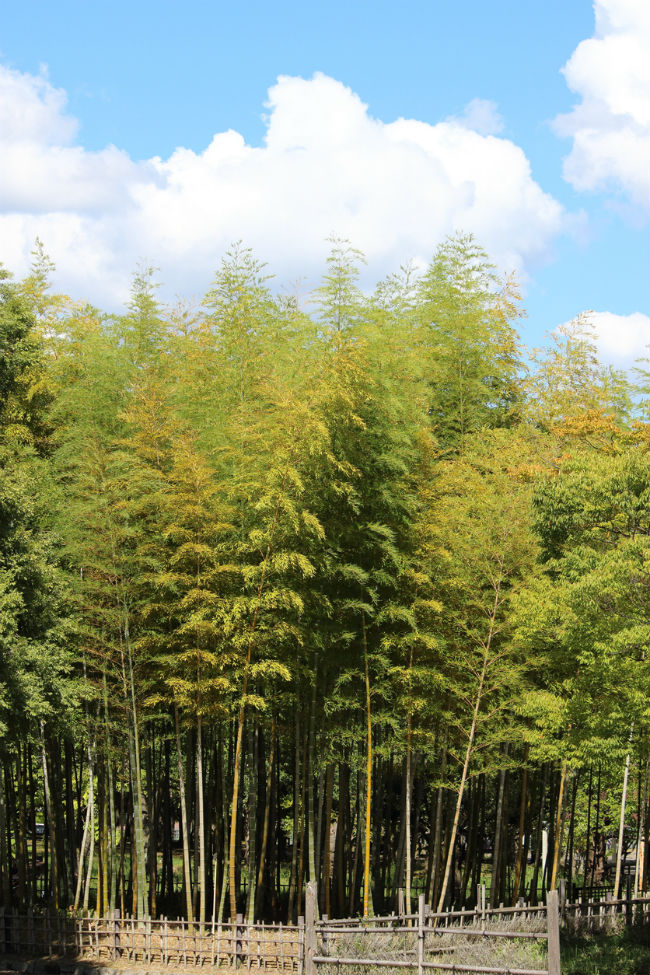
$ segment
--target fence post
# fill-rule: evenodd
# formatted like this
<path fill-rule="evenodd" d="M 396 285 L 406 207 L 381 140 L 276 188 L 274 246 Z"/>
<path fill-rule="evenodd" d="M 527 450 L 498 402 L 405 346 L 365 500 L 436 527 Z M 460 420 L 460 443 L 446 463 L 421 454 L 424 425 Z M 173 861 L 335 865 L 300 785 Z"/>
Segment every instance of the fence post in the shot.
<path fill-rule="evenodd" d="M 418 975 L 423 975 L 424 971 L 423 965 L 424 961 L 425 931 L 425 895 L 423 893 L 419 895 L 418 908 Z"/>
<path fill-rule="evenodd" d="M 120 913 L 119 909 L 114 909 L 113 912 L 113 960 L 117 959 L 121 955 L 120 946 L 120 928 L 119 923 Z"/>
<path fill-rule="evenodd" d="M 312 880 L 306 885 L 305 910 L 305 952 L 304 975 L 315 975 L 316 967 L 314 957 L 317 953 L 316 924 L 318 916 L 317 893 L 316 885 Z"/>
<path fill-rule="evenodd" d="M 547 892 L 547 920 L 548 942 L 548 969 L 549 975 L 561 975 L 560 945 L 559 924 L 559 913 L 558 894 L 557 890 L 551 890 Z"/>
<path fill-rule="evenodd" d="M 405 903 L 404 892 L 403 888 L 398 888 L 398 916 L 402 917 L 405 913 Z"/>
<path fill-rule="evenodd" d="M 235 920 L 234 936 L 235 936 L 235 967 L 237 967 L 244 962 L 243 940 L 243 914 L 237 914 Z"/>
<path fill-rule="evenodd" d="M 298 936 L 299 940 L 298 945 L 298 975 L 304 975 L 305 957 L 305 920 L 304 916 L 298 916 Z"/>

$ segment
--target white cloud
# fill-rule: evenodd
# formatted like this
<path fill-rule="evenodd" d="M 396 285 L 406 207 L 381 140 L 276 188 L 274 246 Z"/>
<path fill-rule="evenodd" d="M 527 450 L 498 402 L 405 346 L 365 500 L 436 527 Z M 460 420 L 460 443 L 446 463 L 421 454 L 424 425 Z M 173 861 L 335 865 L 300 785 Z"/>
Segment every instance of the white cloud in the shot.
<path fill-rule="evenodd" d="M 459 124 L 482 135 L 496 135 L 503 131 L 504 123 L 497 106 L 493 101 L 474 97 L 466 106 L 461 116 L 450 116 L 446 121 Z"/>
<path fill-rule="evenodd" d="M 372 117 L 358 96 L 338 81 L 318 73 L 310 80 L 281 76 L 268 93 L 267 135 L 262 147 L 250 147 L 236 131 L 217 133 L 203 153 L 180 147 L 168 158 L 136 162 L 114 146 L 90 153 L 74 142 L 78 124 L 66 114 L 66 94 L 52 87 L 46 76 L 25 75 L 0 67 L 0 257 L 16 274 L 25 272 L 35 236 L 40 236 L 58 267 L 57 286 L 106 306 L 116 307 L 127 292 L 131 272 L 141 257 L 160 266 L 169 293 L 200 293 L 206 287 L 223 252 L 233 240 L 243 238 L 283 281 L 321 274 L 329 234 L 342 235 L 366 252 L 374 279 L 409 258 L 426 264 L 440 239 L 455 230 L 474 232 L 501 268 L 526 274 L 547 257 L 555 237 L 567 228 L 568 219 L 560 205 L 533 180 L 525 153 L 510 140 L 496 136 L 500 123 L 494 104 L 474 99 L 463 116 L 433 125 L 405 118 L 387 124 Z"/>
<path fill-rule="evenodd" d="M 650 316 L 638 312 L 627 315 L 621 315 L 610 312 L 589 312 L 589 318 L 595 329 L 595 336 L 599 351 L 604 360 L 619 365 L 631 365 L 635 359 L 648 356 L 650 343 Z"/>
<path fill-rule="evenodd" d="M 64 90 L 54 88 L 49 82 L 45 67 L 38 76 L 22 73 L 0 65 L 0 133 L 3 143 L 36 141 L 42 144 L 67 144 L 74 139 L 78 128 L 76 120 L 65 114 L 67 96 Z"/>
<path fill-rule="evenodd" d="M 634 205 L 647 210 L 650 199 L 650 4 L 645 0 L 595 0 L 595 36 L 580 43 L 563 69 L 567 85 L 583 99 L 571 112 L 557 117 L 553 126 L 559 135 L 573 137 L 573 148 L 564 163 L 564 177 L 578 190 L 620 190 Z"/>

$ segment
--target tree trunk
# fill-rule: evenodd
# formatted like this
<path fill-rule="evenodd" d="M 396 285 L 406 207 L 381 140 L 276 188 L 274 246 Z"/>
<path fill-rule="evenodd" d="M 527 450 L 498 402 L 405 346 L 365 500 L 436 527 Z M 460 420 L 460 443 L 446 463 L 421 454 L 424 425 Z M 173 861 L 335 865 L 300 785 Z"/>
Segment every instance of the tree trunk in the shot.
<path fill-rule="evenodd" d="M 89 813 L 89 856 L 84 889 L 83 906 L 84 913 L 88 911 L 90 890 L 94 861 L 95 823 L 94 781 L 94 777 L 89 779 L 88 815 Z"/>
<path fill-rule="evenodd" d="M 550 890 L 556 890 L 557 875 L 559 867 L 561 846 L 563 817 L 564 793 L 567 769 L 566 763 L 563 763 L 561 770 L 557 807 L 554 841 L 553 863 L 549 887 Z"/>
<path fill-rule="evenodd" d="M 274 712 L 270 733 L 269 758 L 266 782 L 264 815 L 258 873 L 256 887 L 256 902 L 254 912 L 255 916 L 259 917 L 264 893 L 264 878 L 268 845 L 269 829 L 273 790 L 273 776 L 275 749 L 276 727 L 276 718 Z"/>
<path fill-rule="evenodd" d="M 26 823 L 27 815 L 26 778 L 26 768 L 25 751 L 19 741 L 16 756 L 17 790 L 17 827 L 16 838 L 17 842 L 16 857 L 18 876 L 18 901 L 24 911 L 27 907 L 27 896 L 26 869 L 28 860 L 27 851 Z"/>
<path fill-rule="evenodd" d="M 294 773 L 293 822 L 293 837 L 289 887 L 287 923 L 291 924 L 294 916 L 294 904 L 296 897 L 297 873 L 297 860 L 298 852 L 300 788 L 300 725 L 298 709 L 296 710 L 295 721 L 295 750 Z"/>
<path fill-rule="evenodd" d="M 528 744 L 525 751 L 521 790 L 520 811 L 517 845 L 517 855 L 511 903 L 514 906 L 518 900 L 521 883 L 522 871 L 524 860 L 524 836 L 526 815 L 527 799 L 527 778 L 528 770 L 527 766 L 528 754 Z"/>
<path fill-rule="evenodd" d="M 476 728 L 488 663 L 489 642 L 484 650 L 482 668 L 475 701 L 470 729 L 456 805 L 447 854 L 445 869 L 437 909 L 439 913 L 443 911 L 450 875 L 454 849 L 465 785 L 472 753 Z"/>
<path fill-rule="evenodd" d="M 257 720 L 255 720 L 251 729 L 250 740 L 250 775 L 248 813 L 248 832 L 249 836 L 248 849 L 248 864 L 247 877 L 248 887 L 247 896 L 246 917 L 249 924 L 254 924 L 254 912 L 256 896 L 257 838 L 258 795 L 257 797 L 258 779 L 259 733 Z"/>
<path fill-rule="evenodd" d="M 490 895 L 490 902 L 492 907 L 499 906 L 501 894 L 501 868 L 502 852 L 503 818 L 506 772 L 505 767 L 500 770 L 499 776 L 498 799 L 497 797 L 495 830 L 493 848 L 492 879 Z M 508 743 L 504 748 L 504 761 L 508 758 Z"/>
<path fill-rule="evenodd" d="M 186 904 L 186 914 L 188 922 L 193 920 L 192 899 L 189 850 L 189 832 L 187 814 L 186 796 L 184 770 L 182 756 L 180 734 L 178 709 L 175 702 L 174 707 L 175 729 L 176 746 L 179 782 L 183 855 L 183 873 Z"/>
<path fill-rule="evenodd" d="M 197 717 L 196 760 L 197 791 L 196 798 L 198 825 L 199 862 L 198 878 L 199 894 L 199 921 L 202 926 L 205 922 L 206 914 L 206 869 L 204 790 L 202 718 L 199 710 Z"/>
<path fill-rule="evenodd" d="M 614 898 L 619 898 L 621 877 L 623 848 L 624 844 L 624 827 L 630 762 L 630 751 L 628 750 L 626 757 L 620 810 L 616 867 L 614 887 Z M 631 745 L 633 734 L 633 724 L 630 731 L 629 741 Z"/>
<path fill-rule="evenodd" d="M 41 749 L 44 795 L 47 814 L 51 853 L 51 893 L 54 909 L 59 911 L 59 875 L 56 836 L 56 823 L 49 783 L 48 769 L 45 745 L 44 728 L 44 720 L 40 721 Z"/>
<path fill-rule="evenodd" d="M 325 912 L 328 916 L 331 916 L 331 844 L 330 839 L 331 831 L 332 805 L 334 774 L 334 765 L 330 762 L 327 766 L 326 773 L 325 796 L 324 832 L 323 851 L 323 871 L 322 869 L 324 894 Z"/>
<path fill-rule="evenodd" d="M 411 716 L 410 709 L 407 718 L 407 738 L 406 761 L 405 789 L 405 905 L 407 914 L 411 914 L 411 787 L 411 767 L 412 763 L 411 748 Z"/>
<path fill-rule="evenodd" d="M 576 772 L 574 779 L 573 785 L 571 805 L 571 815 L 570 819 L 566 866 L 568 895 L 569 900 L 573 900 L 573 893 L 572 889 L 573 881 L 574 838 L 575 830 L 575 811 L 578 787 L 579 779 L 579 772 Z"/>
<path fill-rule="evenodd" d="M 7 842 L 7 831 L 8 827 L 7 804 L 5 799 L 7 778 L 6 769 L 0 763 L 0 889 L 2 896 L 2 904 L 9 908 L 11 904 L 11 872 L 10 857 L 8 853 L 10 846 Z"/>
<path fill-rule="evenodd" d="M 314 793 L 315 763 L 314 757 L 315 747 L 315 720 L 318 673 L 318 653 L 314 652 L 314 677 L 309 722 L 307 768 L 307 799 L 308 821 L 307 825 L 308 859 L 309 863 L 308 876 L 309 881 L 317 883 L 315 851 L 317 847 L 315 829 L 315 797 Z"/>
<path fill-rule="evenodd" d="M 345 859 L 346 837 L 349 827 L 350 814 L 349 809 L 349 782 L 350 772 L 349 765 L 344 762 L 339 762 L 338 769 L 338 792 L 337 825 L 334 861 L 335 867 L 336 908 L 338 917 L 344 917 L 346 909 L 346 864 Z"/>
<path fill-rule="evenodd" d="M 549 764 L 545 762 L 543 776 L 541 784 L 541 791 L 536 832 L 535 857 L 533 872 L 533 876 L 531 881 L 530 898 L 532 904 L 537 904 L 537 895 L 538 879 L 542 850 L 542 839 L 545 802 L 549 771 Z"/>
<path fill-rule="evenodd" d="M 444 790 L 441 784 L 437 790 L 434 837 L 432 847 L 430 880 L 428 894 L 428 902 L 432 904 L 436 902 L 440 880 L 441 848 L 444 805 Z M 445 743 L 442 750 L 441 767 L 441 779 L 444 780 L 447 763 L 447 748 Z"/>
<path fill-rule="evenodd" d="M 364 854 L 364 873 L 363 918 L 368 917 L 371 903 L 370 876 L 371 817 L 372 793 L 372 739 L 371 702 L 367 642 L 365 618 L 365 614 L 362 610 L 362 625 L 364 656 L 367 720 L 366 788 L 365 831 Z"/>

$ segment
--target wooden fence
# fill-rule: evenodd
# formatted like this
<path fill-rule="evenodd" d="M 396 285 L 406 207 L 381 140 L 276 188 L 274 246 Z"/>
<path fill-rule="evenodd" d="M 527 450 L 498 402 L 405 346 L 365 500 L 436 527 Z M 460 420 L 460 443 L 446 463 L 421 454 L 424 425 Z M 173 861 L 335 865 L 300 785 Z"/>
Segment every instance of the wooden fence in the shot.
<path fill-rule="evenodd" d="M 550 892 L 547 905 L 529 905 L 521 902 L 515 907 L 486 908 L 484 889 L 478 888 L 476 908 L 435 914 L 425 904 L 420 895 L 418 913 L 367 918 L 319 919 L 314 887 L 308 884 L 304 916 L 297 925 L 245 924 L 239 915 L 236 922 L 216 925 L 165 919 L 73 917 L 62 913 L 20 914 L 0 908 L 0 955 L 82 958 L 105 963 L 121 959 L 123 963 L 156 965 L 163 969 L 186 967 L 297 973 L 301 975 L 345 975 L 386 970 L 423 975 L 430 971 L 505 975 L 560 975 L 559 939 L 561 925 L 569 929 L 605 930 L 618 924 L 650 923 L 650 896 L 564 903 L 556 891 Z M 545 966 L 517 963 L 527 945 L 546 944 Z M 490 955 L 507 960 L 506 964 L 493 963 Z M 476 944 L 476 961 L 468 961 Z"/>
<path fill-rule="evenodd" d="M 559 934 L 559 905 L 557 891 L 552 891 L 547 906 L 490 909 L 485 907 L 484 892 L 475 909 L 440 913 L 432 912 L 420 894 L 418 914 L 376 916 L 360 923 L 359 919 L 333 920 L 325 918 L 316 923 L 316 945 L 313 970 L 306 967 L 305 972 L 320 970 L 323 974 L 389 968 L 391 972 L 417 973 L 421 975 L 434 971 L 461 973 L 493 973 L 497 975 L 560 975 Z M 548 945 L 543 967 L 528 959 L 512 946 L 517 942 L 542 942 Z M 309 899 L 306 901 L 306 962 L 309 966 L 310 947 Z M 507 966 L 497 964 L 505 953 L 512 957 Z M 490 958 L 494 942 L 500 942 L 496 958 Z"/>
<path fill-rule="evenodd" d="M 594 931 L 612 929 L 621 924 L 650 923 L 650 894 L 635 898 L 614 899 L 610 893 L 603 901 L 591 899 L 569 904 L 557 891 L 549 892 L 546 905 L 528 905 L 521 900 L 515 907 L 486 907 L 486 887 L 479 885 L 475 908 L 437 913 L 430 911 L 421 895 L 418 914 L 393 914 L 361 921 L 357 919 L 331 920 L 324 918 L 316 924 L 318 949 L 313 960 L 323 974 L 381 970 L 385 966 L 392 971 L 425 973 L 429 971 L 488 973 L 501 975 L 560 975 L 560 928 Z M 518 963 L 517 942 L 547 942 L 546 967 L 535 967 L 534 959 Z M 474 964 L 462 959 L 472 955 L 471 944 L 488 944 L 493 939 L 506 947 L 499 953 L 507 958 L 506 964 L 489 962 L 489 951 L 483 951 L 483 959 Z M 309 954 L 310 925 L 307 920 L 307 958 Z M 345 948 L 352 944 L 356 950 L 345 952 Z M 309 900 L 305 910 L 309 920 Z M 454 957 L 443 959 L 445 952 Z"/>
<path fill-rule="evenodd" d="M 137 920 L 131 917 L 121 918 L 117 915 L 111 918 L 75 917 L 52 913 L 20 915 L 0 909 L 0 954 L 82 958 L 100 962 L 117 961 L 138 964 L 156 964 L 164 968 L 184 966 L 234 969 L 243 968 L 255 971 L 282 972 L 303 972 L 304 966 L 305 925 L 302 917 L 297 925 L 245 924 L 240 914 L 235 923 L 202 924 L 164 918 Z"/>

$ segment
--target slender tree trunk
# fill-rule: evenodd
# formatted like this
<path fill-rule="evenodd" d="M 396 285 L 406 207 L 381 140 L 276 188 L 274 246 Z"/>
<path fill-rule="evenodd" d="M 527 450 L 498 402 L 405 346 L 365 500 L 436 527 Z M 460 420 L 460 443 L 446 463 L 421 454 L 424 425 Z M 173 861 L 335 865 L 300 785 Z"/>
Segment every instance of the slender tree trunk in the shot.
<path fill-rule="evenodd" d="M 298 709 L 296 710 L 295 719 L 295 755 L 294 770 L 293 825 L 293 837 L 289 889 L 287 923 L 291 923 L 294 916 L 294 903 L 296 896 L 297 874 L 297 861 L 299 838 L 300 771 L 300 725 Z"/>
<path fill-rule="evenodd" d="M 536 904 L 537 900 L 538 877 L 542 851 L 542 840 L 545 802 L 549 771 L 549 765 L 545 762 L 543 776 L 542 780 L 536 833 L 535 856 L 530 896 L 531 903 Z"/>
<path fill-rule="evenodd" d="M 490 899 L 491 906 L 495 907 L 499 905 L 501 894 L 501 872 L 502 850 L 503 818 L 506 772 L 505 767 L 500 770 L 499 781 L 493 849 L 492 876 Z M 507 760 L 508 750 L 508 743 L 504 748 L 504 760 Z"/>
<path fill-rule="evenodd" d="M 475 857 L 476 846 L 478 835 L 478 803 L 477 799 L 479 790 L 480 783 L 475 779 L 473 784 L 471 780 L 468 786 L 469 798 L 469 803 L 468 838 L 465 853 L 465 862 L 461 879 L 460 898 L 461 907 L 466 906 L 467 896 L 467 887 Z"/>
<path fill-rule="evenodd" d="M 119 879 L 120 909 L 121 916 L 124 917 L 126 910 L 125 887 L 125 862 L 126 840 L 126 814 L 125 801 L 124 780 L 122 774 L 120 774 L 120 829 L 121 833 L 120 840 Z"/>
<path fill-rule="evenodd" d="M 27 886 L 26 882 L 27 850 L 26 824 L 27 814 L 26 783 L 26 767 L 25 750 L 19 741 L 16 756 L 17 802 L 17 829 L 16 838 L 17 842 L 16 855 L 18 874 L 18 901 L 24 911 L 27 906 Z"/>
<path fill-rule="evenodd" d="M 72 769 L 74 757 L 74 751 L 70 739 L 66 737 L 64 743 L 65 783 L 65 814 L 67 858 L 69 866 L 68 871 L 68 887 L 66 897 L 66 902 L 69 906 L 73 901 L 76 881 L 76 865 L 77 842 L 75 832 L 74 794 L 72 776 Z M 36 863 L 34 858 L 33 864 L 34 880 L 34 893 L 36 893 Z M 29 755 L 30 773 L 31 779 L 31 748 Z M 34 815 L 34 824 L 32 828 L 36 827 Z"/>
<path fill-rule="evenodd" d="M 356 808 L 354 816 L 354 829 L 355 845 L 354 856 L 350 868 L 349 883 L 348 913 L 350 917 L 357 911 L 360 865 L 362 859 L 361 851 L 363 840 L 362 826 L 363 822 L 363 797 L 361 773 L 357 770 L 356 783 Z"/>
<path fill-rule="evenodd" d="M 106 776 L 105 761 L 101 761 L 98 768 L 98 813 L 99 831 L 97 909 L 99 916 L 104 917 L 108 912 L 108 874 L 107 869 L 108 855 L 107 851 L 108 841 L 108 821 L 106 787 Z"/>
<path fill-rule="evenodd" d="M 409 707 L 409 712 L 407 716 L 407 747 L 406 752 L 405 799 L 405 865 L 406 869 L 405 882 L 405 899 L 406 913 L 411 915 L 411 766 L 412 762 L 411 749 L 411 716 Z"/>
<path fill-rule="evenodd" d="M 309 722 L 307 772 L 308 825 L 307 830 L 309 853 L 309 866 L 308 875 L 309 881 L 317 882 L 315 852 L 317 847 L 315 828 L 315 797 L 314 793 L 315 765 L 314 755 L 315 747 L 315 727 L 318 672 L 318 653 L 314 652 L 314 677 Z"/>
<path fill-rule="evenodd" d="M 89 813 L 89 856 L 85 882 L 83 902 L 83 910 L 85 914 L 88 910 L 91 881 L 94 863 L 95 821 L 94 782 L 94 777 L 89 783 L 88 809 Z"/>
<path fill-rule="evenodd" d="M 250 777 L 248 811 L 248 831 L 249 835 L 248 852 L 248 862 L 247 879 L 248 883 L 246 915 L 249 925 L 254 923 L 254 912 L 256 897 L 257 855 L 257 832 L 258 798 L 257 793 L 259 768 L 258 764 L 259 748 L 259 734 L 257 721 L 255 720 L 251 729 L 250 740 Z"/>
<path fill-rule="evenodd" d="M 616 867 L 614 887 L 614 898 L 619 898 L 622 866 L 622 860 L 624 841 L 624 829 L 630 762 L 630 751 L 628 750 L 626 757 L 620 810 Z M 630 731 L 629 740 L 630 746 L 632 741 L 634 724 Z"/>
<path fill-rule="evenodd" d="M 186 914 L 188 922 L 193 920 L 192 897 L 189 850 L 189 834 L 186 799 L 185 780 L 181 746 L 178 708 L 175 702 L 174 707 L 175 729 L 176 746 L 179 782 L 183 855 L 183 872 L 186 903 Z"/>
<path fill-rule="evenodd" d="M 574 848 L 575 822 L 575 811 L 578 787 L 579 779 L 579 772 L 576 772 L 574 779 L 573 785 L 571 805 L 571 815 L 570 819 L 567 852 L 567 861 L 566 866 L 568 886 L 568 898 L 573 901 L 573 870 Z"/>
<path fill-rule="evenodd" d="M 328 916 L 331 916 L 331 849 L 330 836 L 331 832 L 332 804 L 334 777 L 334 766 L 330 761 L 326 770 L 324 832 L 323 851 L 323 880 L 325 912 Z"/>
<path fill-rule="evenodd" d="M 405 867 L 406 831 L 406 755 L 404 755 L 401 762 L 401 766 L 402 772 L 401 777 L 399 823 L 399 831 L 395 848 L 394 872 L 392 890 L 392 894 L 394 901 L 397 897 L 397 890 L 404 887 Z"/>
<path fill-rule="evenodd" d="M 348 763 L 339 762 L 338 769 L 338 800 L 335 851 L 334 859 L 335 863 L 335 880 L 337 916 L 341 917 L 345 915 L 346 893 L 346 869 L 345 858 L 346 832 L 348 828 L 349 814 L 349 778 L 350 772 Z"/>
<path fill-rule="evenodd" d="M 640 826 L 639 831 L 638 861 L 637 876 L 635 882 L 635 888 L 638 895 L 650 888 L 650 781 L 650 761 L 646 759 L 642 802 L 639 819 Z"/>
<path fill-rule="evenodd" d="M 588 789 L 587 812 L 586 838 L 585 855 L 584 884 L 586 885 L 590 865 L 591 823 L 592 801 L 593 795 L 592 791 L 593 779 L 593 765 L 590 763 Z"/>
<path fill-rule="evenodd" d="M 230 912 L 232 922 L 236 917 L 236 841 L 242 744 L 246 699 L 251 666 L 254 638 L 258 619 L 260 599 L 265 586 L 267 570 L 272 547 L 272 541 L 280 510 L 280 501 L 278 498 L 270 530 L 270 537 L 262 564 L 260 581 L 257 590 L 256 606 L 250 623 L 242 684 L 241 700 L 238 714 L 233 772 L 232 802 L 229 844 L 229 866 Z M 283 490 L 285 477 L 279 490 Z"/>
<path fill-rule="evenodd" d="M 229 847 L 229 808 L 230 810 L 229 798 L 226 784 L 230 777 L 222 773 L 222 806 L 223 828 L 223 844 L 224 856 L 226 851 Z M 223 921 L 225 917 L 226 895 L 228 887 L 228 871 L 226 863 L 224 859 L 222 870 L 221 888 L 219 901 L 218 918 Z M 227 751 L 223 758 L 222 765 L 227 762 Z"/>
<path fill-rule="evenodd" d="M 372 737 L 371 702 L 365 613 L 362 610 L 362 627 L 364 654 L 365 684 L 366 694 L 367 726 L 366 786 L 365 832 L 364 853 L 364 882 L 363 905 L 363 918 L 368 917 L 371 903 L 370 876 L 371 820 L 372 790 Z"/>
<path fill-rule="evenodd" d="M 433 837 L 432 862 L 428 895 L 428 902 L 432 904 L 436 902 L 439 887 L 440 877 L 441 850 L 444 803 L 444 790 L 441 784 L 437 790 L 434 838 Z M 445 743 L 442 750 L 441 765 L 441 779 L 444 780 L 447 763 L 447 748 Z"/>
<path fill-rule="evenodd" d="M 560 859 L 562 832 L 564 797 L 564 792 L 567 769 L 566 763 L 562 763 L 557 804 L 557 809 L 554 838 L 553 864 L 549 886 L 549 890 L 555 890 Z"/>
<path fill-rule="evenodd" d="M 31 851 L 32 887 L 31 897 L 32 903 L 37 903 L 38 899 L 38 855 L 36 829 L 36 788 L 32 757 L 32 749 L 29 743 L 27 749 L 28 772 L 30 801 L 29 820 L 29 827 L 32 837 Z M 76 848 L 74 844 L 74 828 L 73 830 L 73 843 L 70 854 L 72 863 L 76 854 Z M 73 891 L 67 891 L 67 904 L 72 903 Z M 0 770 L 0 793 L 1 789 L 1 768 Z M 70 806 L 72 807 L 72 799 L 70 795 Z M 2 868 L 0 864 L 0 876 Z M 72 871 L 69 876 L 72 878 Z M 66 788 L 66 798 L 68 793 Z"/>
<path fill-rule="evenodd" d="M 269 757 L 265 791 L 265 801 L 263 827 L 256 888 L 256 902 L 254 912 L 255 916 L 259 917 L 264 893 L 264 880 L 268 843 L 271 807 L 272 803 L 276 728 L 276 718 L 274 712 L 270 733 Z"/>
<path fill-rule="evenodd" d="M 442 911 L 444 906 L 454 853 L 455 843 L 465 786 L 471 758 L 473 753 L 476 729 L 489 663 L 489 658 L 496 622 L 496 618 L 500 602 L 501 585 L 503 578 L 503 556 L 502 556 L 499 569 L 499 576 L 494 586 L 495 594 L 489 617 L 487 636 L 483 648 L 481 670 L 475 700 L 463 767 L 449 843 L 445 868 L 438 905 L 438 912 Z"/>
<path fill-rule="evenodd" d="M 600 825 L 600 810 L 601 788 L 601 767 L 599 763 L 598 772 L 596 798 L 596 808 L 594 834 L 593 851 L 590 874 L 590 879 L 589 883 L 593 888 L 595 871 L 596 865 L 597 849 L 600 845 L 599 831 Z"/>
<path fill-rule="evenodd" d="M 0 889 L 2 897 L 2 904 L 9 908 L 11 904 L 11 877 L 10 858 L 8 854 L 7 831 L 8 826 L 7 805 L 5 797 L 6 793 L 6 769 L 0 763 Z"/>
<path fill-rule="evenodd" d="M 524 861 L 524 835 L 526 815 L 527 799 L 527 778 L 528 744 L 525 750 L 521 792 L 519 823 L 517 845 L 517 856 L 515 870 L 515 876 L 513 886 L 512 903 L 513 907 L 517 901 L 521 884 L 522 869 Z"/>
<path fill-rule="evenodd" d="M 205 922 L 206 914 L 206 861 L 205 838 L 204 802 L 203 761 L 203 751 L 202 718 L 199 710 L 197 717 L 196 762 L 197 788 L 196 800 L 198 825 L 199 861 L 198 881 L 199 891 L 199 921 L 202 926 Z"/>
<path fill-rule="evenodd" d="M 50 789 L 44 732 L 44 723 L 42 719 L 40 723 L 41 749 L 45 805 L 47 812 L 51 851 L 51 893 L 55 910 L 59 910 L 59 875 L 56 836 L 56 822 Z"/>
<path fill-rule="evenodd" d="M 489 642 L 484 650 L 482 667 L 474 707 L 459 789 L 449 843 L 444 874 L 437 909 L 438 913 L 443 911 L 450 876 L 453 854 L 467 775 L 472 754 L 478 716 L 482 698 L 488 663 Z"/>
<path fill-rule="evenodd" d="M 308 841 L 306 825 L 306 805 L 308 800 L 307 791 L 308 761 L 308 728 L 304 740 L 303 751 L 301 793 L 300 806 L 300 822 L 299 829 L 300 845 L 298 861 L 297 886 L 297 903 L 296 914 L 300 916 L 304 883 L 305 853 L 305 845 Z"/>

